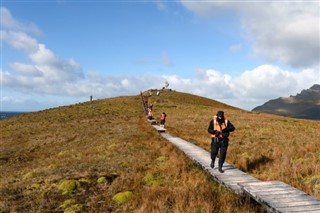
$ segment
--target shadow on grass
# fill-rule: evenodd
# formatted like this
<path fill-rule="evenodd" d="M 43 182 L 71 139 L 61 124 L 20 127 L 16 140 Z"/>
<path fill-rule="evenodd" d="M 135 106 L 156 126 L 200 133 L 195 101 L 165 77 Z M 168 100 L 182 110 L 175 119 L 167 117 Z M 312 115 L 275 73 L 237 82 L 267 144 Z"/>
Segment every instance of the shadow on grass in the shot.
<path fill-rule="evenodd" d="M 263 165 L 264 165 L 273 161 L 274 160 L 270 158 L 263 155 L 258 158 L 248 162 L 247 167 L 247 171 L 250 172 L 251 172 L 256 169 Z"/>

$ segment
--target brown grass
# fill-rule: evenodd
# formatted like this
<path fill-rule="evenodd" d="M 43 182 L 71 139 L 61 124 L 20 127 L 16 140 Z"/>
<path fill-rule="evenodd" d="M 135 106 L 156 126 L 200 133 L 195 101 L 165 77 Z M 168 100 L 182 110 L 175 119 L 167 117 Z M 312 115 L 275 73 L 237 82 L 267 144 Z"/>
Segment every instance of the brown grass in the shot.
<path fill-rule="evenodd" d="M 215 182 L 180 151 L 162 138 L 150 125 L 144 116 L 139 96 L 111 98 L 51 109 L 38 112 L 25 114 L 0 121 L 1 132 L 0 167 L 0 212 L 156 212 L 264 212 L 261 208 L 231 193 Z M 156 101 L 155 107 L 158 112 L 163 109 L 168 112 L 168 127 L 172 132 L 179 133 L 183 137 L 197 141 L 199 145 L 207 147 L 206 141 L 207 135 L 205 129 L 194 125 L 202 122 L 202 115 L 189 110 L 201 108 L 203 112 L 210 109 L 213 102 L 209 100 L 202 106 L 197 97 L 172 92 L 163 94 Z M 133 196 L 118 204 L 113 198 L 118 192 L 132 192 Z M 196 133 L 189 137 L 186 130 L 193 126 Z M 178 125 L 174 123 L 175 115 L 182 116 Z M 184 96 L 191 98 L 189 103 L 185 100 Z M 183 115 L 182 110 L 190 112 Z"/>
<path fill-rule="evenodd" d="M 160 96 L 152 96 L 149 101 L 154 102 L 155 114 L 158 115 L 164 111 L 168 114 L 166 126 L 169 132 L 190 141 L 207 150 L 210 151 L 210 136 L 207 130 L 209 122 L 213 115 L 219 110 L 224 110 L 226 115 L 236 128 L 235 132 L 231 133 L 229 148 L 226 161 L 261 180 L 279 180 L 289 184 L 314 196 L 320 199 L 320 131 L 320 121 L 315 121 L 289 118 L 285 117 L 246 111 L 204 98 L 177 92 L 163 91 Z"/>

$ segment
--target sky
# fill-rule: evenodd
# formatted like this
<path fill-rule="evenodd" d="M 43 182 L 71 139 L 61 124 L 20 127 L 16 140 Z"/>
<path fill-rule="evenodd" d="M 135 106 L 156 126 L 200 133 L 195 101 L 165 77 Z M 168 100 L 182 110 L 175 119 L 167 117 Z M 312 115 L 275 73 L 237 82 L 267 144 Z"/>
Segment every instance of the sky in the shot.
<path fill-rule="evenodd" d="M 250 110 L 272 99 L 294 95 L 320 82 L 320 1 L 272 0 L 268 1 L 214 0 L 91 0 L 1 0 L 0 6 L 1 14 L 0 44 L 1 50 L 0 78 L 1 86 L 0 111 L 35 111 L 89 101 L 91 95 L 94 100 L 113 97 L 137 95 L 149 89 L 161 89 L 167 81 L 170 89 L 210 98 L 246 110 Z"/>

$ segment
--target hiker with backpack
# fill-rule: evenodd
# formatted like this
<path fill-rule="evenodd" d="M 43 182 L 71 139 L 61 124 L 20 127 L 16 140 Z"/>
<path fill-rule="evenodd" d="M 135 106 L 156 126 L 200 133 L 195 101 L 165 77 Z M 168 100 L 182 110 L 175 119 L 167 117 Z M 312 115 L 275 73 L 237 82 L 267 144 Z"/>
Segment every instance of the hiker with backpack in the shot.
<path fill-rule="evenodd" d="M 214 169 L 215 161 L 215 160 L 220 148 L 220 153 L 218 165 L 218 169 L 220 173 L 223 173 L 222 167 L 224 163 L 226 157 L 228 146 L 229 137 L 229 133 L 234 131 L 236 129 L 235 128 L 231 122 L 224 116 L 224 112 L 222 111 L 218 111 L 217 113 L 209 123 L 208 131 L 211 135 L 211 162 L 210 167 Z"/>

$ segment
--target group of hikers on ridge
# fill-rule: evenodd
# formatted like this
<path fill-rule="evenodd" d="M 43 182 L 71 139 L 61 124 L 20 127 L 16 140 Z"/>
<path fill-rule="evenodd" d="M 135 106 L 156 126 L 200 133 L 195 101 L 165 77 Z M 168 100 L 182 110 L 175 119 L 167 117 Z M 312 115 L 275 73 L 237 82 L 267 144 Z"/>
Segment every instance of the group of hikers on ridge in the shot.
<path fill-rule="evenodd" d="M 151 102 L 148 106 L 148 114 L 147 116 L 148 120 L 154 120 L 153 105 Z M 167 116 L 165 112 L 164 111 L 161 115 L 160 120 L 160 127 L 163 128 L 164 128 L 164 127 L 166 120 L 166 116 Z"/>

